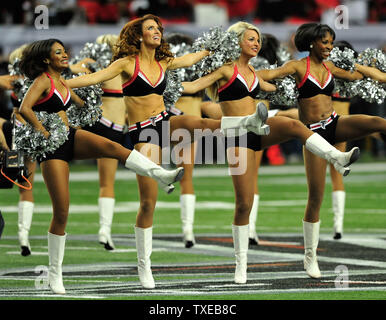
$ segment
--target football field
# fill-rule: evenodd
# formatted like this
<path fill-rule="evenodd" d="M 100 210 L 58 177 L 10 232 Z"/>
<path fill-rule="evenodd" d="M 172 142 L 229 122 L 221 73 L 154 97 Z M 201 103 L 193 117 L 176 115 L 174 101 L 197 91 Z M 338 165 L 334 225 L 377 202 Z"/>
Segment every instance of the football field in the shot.
<path fill-rule="evenodd" d="M 156 283 L 156 289 L 144 289 L 140 286 L 137 273 L 134 228 L 136 213 L 138 209 L 138 192 L 134 173 L 122 168 L 118 170 L 115 188 L 116 194 L 116 206 L 112 229 L 113 239 L 116 247 L 115 251 L 107 251 L 97 241 L 99 222 L 97 202 L 99 187 L 96 166 L 89 164 L 76 164 L 71 166 L 70 185 L 70 213 L 66 231 L 68 232 L 63 268 L 63 277 L 67 295 L 54 295 L 47 289 L 46 276 L 48 263 L 47 246 L 47 234 L 52 212 L 49 196 L 38 170 L 34 186 L 35 208 L 30 235 L 32 255 L 25 257 L 21 256 L 17 235 L 17 211 L 18 189 L 0 189 L 0 207 L 6 224 L 0 242 L 0 300 L 45 300 L 54 299 L 97 300 L 371 300 L 386 300 L 386 162 L 380 162 L 352 164 L 350 175 L 344 178 L 347 195 L 343 239 L 333 240 L 333 216 L 331 208 L 331 184 L 329 174 L 326 179 L 326 188 L 321 213 L 321 231 L 318 252 L 318 260 L 323 277 L 318 280 L 310 279 L 303 270 L 303 245 L 302 220 L 307 198 L 306 180 L 303 165 L 261 166 L 259 177 L 260 203 L 257 224 L 259 246 L 250 245 L 248 255 L 248 280 L 245 285 L 235 284 L 233 278 L 235 265 L 231 228 L 234 210 L 234 192 L 227 168 L 223 166 L 197 166 L 194 172 L 194 183 L 197 199 L 194 228 L 197 245 L 187 250 L 182 242 L 179 197 L 180 193 L 179 184 L 171 195 L 167 195 L 160 190 L 155 214 L 153 236 L 152 270 Z"/>

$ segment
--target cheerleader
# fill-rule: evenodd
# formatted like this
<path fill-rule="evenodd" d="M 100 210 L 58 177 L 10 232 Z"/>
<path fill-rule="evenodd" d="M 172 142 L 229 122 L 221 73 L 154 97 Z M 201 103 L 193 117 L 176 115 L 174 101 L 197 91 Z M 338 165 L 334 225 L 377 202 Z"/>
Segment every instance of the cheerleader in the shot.
<path fill-rule="evenodd" d="M 349 152 L 343 153 L 336 149 L 318 134 L 313 132 L 299 121 L 286 117 L 277 116 L 266 119 L 266 123 L 271 127 L 269 134 L 260 136 L 249 132 L 243 137 L 236 137 L 233 141 L 227 136 L 227 154 L 235 192 L 236 202 L 235 214 L 232 227 L 232 231 L 236 260 L 236 268 L 234 278 L 235 283 L 247 283 L 247 259 L 249 228 L 249 217 L 252 207 L 256 180 L 250 177 L 255 177 L 257 172 L 255 156 L 255 152 L 276 144 L 295 138 L 299 139 L 310 152 L 334 164 L 335 168 L 341 173 L 348 174 L 350 170 L 348 166 L 358 158 L 359 148 L 354 148 Z M 192 82 L 183 82 L 184 92 L 193 93 L 207 88 L 207 94 L 214 100 L 218 100 L 223 114 L 222 120 L 226 119 L 230 121 L 235 117 L 252 113 L 255 107 L 255 98 L 259 90 L 272 91 L 276 89 L 273 85 L 264 81 L 249 63 L 250 59 L 258 54 L 261 47 L 261 37 L 259 29 L 254 25 L 244 22 L 239 22 L 230 26 L 227 30 L 235 32 L 238 36 L 241 49 L 241 54 L 238 59 L 221 67 L 209 74 Z M 246 169 L 242 174 L 237 170 L 233 170 L 235 161 L 234 155 L 243 155 Z M 261 101 L 258 106 L 265 105 Z M 227 130 L 223 131 L 227 135 Z"/>
<path fill-rule="evenodd" d="M 94 159 L 106 157 L 116 159 L 127 168 L 133 170 L 138 174 L 149 176 L 157 181 L 163 187 L 171 187 L 172 183 L 180 180 L 183 174 L 183 169 L 168 171 L 159 166 L 135 150 L 130 151 L 119 144 L 108 139 L 84 130 L 67 127 L 68 136 L 65 142 L 53 152 L 48 153 L 37 158 L 40 165 L 42 174 L 52 202 L 53 214 L 48 234 L 49 274 L 49 287 L 56 294 L 65 294 L 62 277 L 62 266 L 66 237 L 65 231 L 69 208 L 69 162 L 74 159 Z M 84 103 L 67 85 L 61 74 L 68 66 L 68 56 L 63 44 L 60 40 L 54 39 L 35 41 L 25 49 L 20 64 L 20 68 L 23 74 L 33 81 L 20 106 L 20 113 L 28 123 L 32 125 L 35 130 L 41 132 L 45 139 L 50 139 L 56 134 L 55 129 L 48 131 L 38 119 L 33 111 L 43 111 L 49 113 L 58 113 L 65 123 L 69 123 L 65 112 L 72 101 L 79 107 L 84 107 Z"/>
<path fill-rule="evenodd" d="M 183 242 L 186 248 L 190 248 L 194 246 L 195 240 L 193 229 L 195 213 L 196 196 L 194 191 L 193 178 L 193 172 L 197 147 L 197 143 L 196 141 L 191 144 L 184 147 L 179 154 L 182 163 L 177 165 L 184 168 L 184 176 L 180 182 L 181 193 L 180 196 L 180 215 L 182 224 Z M 203 91 L 192 95 L 187 95 L 183 94 L 177 101 L 174 107 L 169 108 L 169 112 L 177 116 L 183 114 L 191 115 L 201 117 L 201 104 L 203 97 Z M 187 35 L 179 34 L 172 34 L 167 37 L 167 42 L 172 45 L 177 46 L 184 44 L 189 48 L 191 48 L 193 44 L 193 39 Z M 189 81 L 183 78 L 182 81 Z"/>
<path fill-rule="evenodd" d="M 124 144 L 124 130 L 126 122 L 126 108 L 124 103 L 120 76 L 102 83 L 102 88 L 103 92 L 101 109 L 102 109 L 102 116 L 97 123 L 91 126 L 85 126 L 83 129 L 105 137 L 122 145 Z M 111 235 L 111 230 L 114 213 L 115 199 L 114 185 L 116 172 L 118 165 L 118 160 L 110 158 L 101 158 L 97 160 L 99 176 L 99 196 L 98 200 L 99 222 L 98 241 L 103 245 L 106 250 L 114 250 L 114 244 Z M 96 40 L 96 44 L 107 44 L 112 52 L 112 50 L 119 36 L 109 34 L 99 36 Z"/>
<path fill-rule="evenodd" d="M 112 63 L 107 68 L 89 75 L 84 75 L 68 81 L 70 87 L 82 87 L 106 81 L 120 75 L 122 80 L 122 89 L 128 112 L 130 138 L 136 149 L 144 153 L 155 161 L 160 162 L 162 149 L 165 145 L 164 140 L 169 141 L 169 134 L 178 129 L 185 129 L 189 132 L 191 141 L 196 129 L 209 129 L 213 131 L 223 127 L 230 128 L 241 127 L 261 134 L 265 129 L 261 110 L 255 110 L 254 114 L 236 118 L 238 123 L 207 119 L 203 119 L 197 116 L 187 115 L 172 117 L 165 109 L 163 94 L 166 86 L 165 71 L 174 69 L 188 67 L 196 63 L 208 55 L 210 51 L 204 50 L 175 58 L 169 49 L 169 45 L 163 37 L 163 27 L 159 17 L 150 14 L 130 21 L 124 26 L 120 33 Z M 146 288 L 155 288 L 155 283 L 151 270 L 152 234 L 153 219 L 157 196 L 157 187 L 153 180 L 142 176 L 137 176 L 140 196 L 140 206 L 137 216 L 135 229 L 138 263 L 138 272 L 141 285 Z"/>
<path fill-rule="evenodd" d="M 331 96 L 334 89 L 334 77 L 342 78 L 348 80 L 358 80 L 364 77 L 359 71 L 350 72 L 337 67 L 330 61 L 326 61 L 333 47 L 333 42 L 335 38 L 335 32 L 327 25 L 316 23 L 307 23 L 298 28 L 295 35 L 295 45 L 299 51 L 308 51 L 310 55 L 302 59 L 289 61 L 279 68 L 259 71 L 261 75 L 266 81 L 291 75 L 295 77 L 299 94 L 298 100 L 299 117 L 300 121 L 313 131 L 326 139 L 329 143 L 334 144 L 359 138 L 375 132 L 386 133 L 386 120 L 379 117 L 363 115 L 345 115 L 339 116 L 334 109 Z M 304 158 L 306 170 L 308 187 L 308 201 L 303 220 L 303 228 L 305 252 L 304 268 L 309 276 L 313 278 L 321 278 L 321 273 L 318 265 L 316 253 L 319 239 L 320 222 L 319 215 L 325 189 L 326 161 L 311 153 L 316 151 L 315 147 L 307 148 L 309 150 L 304 150 Z M 342 174 L 347 174 L 338 170 Z"/>

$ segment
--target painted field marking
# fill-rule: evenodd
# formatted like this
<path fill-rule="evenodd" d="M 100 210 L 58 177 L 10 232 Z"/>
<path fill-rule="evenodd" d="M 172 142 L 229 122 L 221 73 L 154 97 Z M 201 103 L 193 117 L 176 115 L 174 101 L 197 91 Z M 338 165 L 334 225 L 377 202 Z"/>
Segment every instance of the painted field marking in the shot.
<path fill-rule="evenodd" d="M 34 250 L 32 252 L 31 250 L 31 255 L 36 256 L 48 256 L 48 252 L 47 251 L 41 252 Z M 6 252 L 6 254 L 13 255 L 20 255 L 20 251 L 10 251 Z"/>
<path fill-rule="evenodd" d="M 374 284 L 385 285 L 386 283 L 386 281 L 374 281 L 356 280 L 339 280 L 339 283 L 356 284 Z M 331 283 L 331 282 L 333 283 L 336 281 L 334 280 L 323 280 L 320 282 Z"/>
<path fill-rule="evenodd" d="M 304 174 L 305 172 L 304 165 L 299 165 L 267 166 L 262 165 L 259 169 L 259 176 L 271 175 L 296 174 Z M 197 178 L 202 177 L 227 177 L 229 176 L 227 167 L 215 167 L 207 168 L 198 166 L 194 168 L 193 177 Z M 354 173 L 375 172 L 379 172 L 386 173 L 386 167 L 385 163 L 373 162 L 375 163 L 354 163 L 351 167 L 353 172 L 347 177 L 350 178 Z M 70 181 L 98 181 L 100 177 L 96 169 L 95 171 L 77 172 L 70 172 Z M 136 176 L 134 172 L 122 169 L 118 169 L 116 176 L 116 180 L 136 180 Z M 34 181 L 37 182 L 44 182 L 43 177 L 39 171 L 35 176 Z"/>
<path fill-rule="evenodd" d="M 105 250 L 107 254 L 124 253 L 132 252 L 136 252 L 138 251 L 134 248 L 130 249 L 123 249 Z M 98 251 L 102 251 L 101 248 L 96 248 L 88 247 L 90 248 L 84 247 L 83 248 L 77 247 L 66 247 L 66 250 L 84 250 L 88 251 L 91 250 Z M 46 256 L 48 255 L 48 251 L 40 251 L 33 250 L 32 252 L 31 250 L 31 255 L 42 256 Z M 163 252 L 168 250 L 165 248 L 155 248 L 151 251 L 156 252 Z M 7 251 L 6 254 L 15 255 L 20 255 L 20 251 Z"/>
<path fill-rule="evenodd" d="M 237 285 L 233 283 L 233 273 L 220 273 L 204 275 L 211 278 L 202 279 L 197 278 L 205 270 L 216 268 L 224 271 L 234 269 L 234 262 L 214 262 L 188 265 L 184 264 L 177 265 L 173 264 L 153 264 L 153 269 L 157 287 L 154 291 L 141 288 L 136 274 L 112 275 L 90 274 L 94 271 L 111 271 L 137 267 L 135 263 L 104 263 L 84 265 L 74 265 L 64 266 L 64 280 L 68 294 L 62 297 L 70 298 L 101 299 L 112 297 L 131 297 L 173 295 L 183 296 L 190 295 L 198 295 L 213 296 L 221 294 L 228 295 L 239 294 L 255 294 L 301 292 L 340 292 L 343 288 L 314 288 L 310 287 L 275 289 L 266 290 L 264 286 L 272 286 L 271 282 L 281 279 L 301 279 L 304 286 L 304 279 L 314 284 L 313 280 L 309 280 L 304 271 L 269 272 L 265 273 L 255 272 L 248 273 L 248 281 L 257 281 L 243 285 Z M 320 256 L 318 261 L 323 262 L 345 264 L 354 266 L 369 266 L 366 270 L 362 268 L 350 270 L 350 277 L 355 275 L 356 279 L 347 282 L 353 285 L 363 285 L 363 287 L 350 287 L 348 291 L 385 290 L 386 263 L 379 261 Z M 255 258 L 262 254 L 268 254 L 272 257 L 283 258 L 292 257 L 296 262 L 275 262 L 263 264 L 250 259 L 249 267 L 289 265 L 301 264 L 303 254 L 292 254 L 277 252 L 270 253 L 259 250 L 251 250 L 251 257 Z M 55 298 L 59 296 L 38 292 L 25 287 L 20 289 L 6 288 L 0 289 L 0 297 L 12 296 L 19 297 L 26 297 L 30 296 Z M 352 241 L 357 238 L 354 244 L 365 247 L 378 240 L 382 242 L 382 236 L 366 235 L 346 235 Z M 210 248 L 220 256 L 234 256 L 233 247 L 225 247 L 221 250 L 221 246 L 200 244 L 199 250 L 195 251 L 196 245 L 191 252 L 195 253 Z M 177 250 L 182 244 L 175 241 L 159 240 L 155 234 L 154 244 L 156 249 L 161 245 L 163 250 Z M 332 270 L 322 271 L 323 277 L 330 278 L 320 281 L 327 285 L 334 282 L 336 275 Z M 0 275 L 5 273 L 30 272 L 32 268 L 15 268 L 6 270 L 0 270 Z M 111 278 L 129 278 L 135 281 L 114 281 L 97 279 L 102 277 Z M 192 273 L 175 273 L 188 269 L 195 269 L 199 271 L 199 275 Z M 76 275 L 76 271 L 84 273 L 91 271 L 89 275 Z M 24 279 L 33 280 L 32 276 L 28 278 L 21 275 L 18 280 Z M 92 241 L 90 235 L 82 235 L 88 241 Z M 0 280 L 12 279 L 6 276 L 0 276 Z M 74 239 L 78 240 L 83 237 L 80 235 L 74 235 Z M 261 284 L 262 279 L 268 280 L 268 284 Z M 174 276 L 181 279 L 163 279 Z M 287 244 L 291 242 L 279 241 L 276 243 Z M 287 236 L 278 233 L 277 238 Z M 133 241 L 133 239 L 126 238 L 126 241 Z M 75 285 L 68 285 L 68 282 L 75 283 Z M 194 276 L 197 279 L 188 279 Z M 218 289 L 213 290 L 212 285 Z M 363 280 L 365 275 L 368 280 Z M 302 234 L 296 234 L 297 238 Z M 223 278 L 217 278 L 223 274 Z M 375 275 L 369 279 L 369 275 Z M 74 246 L 71 248 L 78 249 Z M 164 280 L 156 280 L 160 278 Z"/>
<path fill-rule="evenodd" d="M 240 286 L 240 284 L 223 284 L 221 285 L 210 285 L 205 287 L 208 288 L 213 289 L 220 288 L 218 289 L 225 288 L 239 288 Z M 247 287 L 264 286 L 270 286 L 273 284 L 269 283 L 255 283 L 251 284 L 245 283 L 247 284 L 242 284 L 243 287 Z"/>

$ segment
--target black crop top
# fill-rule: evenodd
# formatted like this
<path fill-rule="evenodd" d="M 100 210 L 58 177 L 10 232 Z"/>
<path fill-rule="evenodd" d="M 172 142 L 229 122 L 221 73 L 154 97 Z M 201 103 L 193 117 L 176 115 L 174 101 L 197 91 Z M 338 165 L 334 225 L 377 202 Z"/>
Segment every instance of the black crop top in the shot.
<path fill-rule="evenodd" d="M 49 94 L 45 97 L 36 102 L 33 108 L 34 111 L 45 111 L 49 113 L 56 113 L 60 111 L 65 110 L 64 111 L 68 109 L 70 105 L 70 99 L 71 95 L 69 90 L 65 83 L 62 82 L 64 86 L 65 86 L 67 90 L 67 94 L 65 99 L 61 94 L 55 87 L 54 82 L 51 76 L 47 73 L 44 73 L 49 77 L 51 81 L 51 88 Z"/>
<path fill-rule="evenodd" d="M 218 89 L 219 102 L 225 101 L 238 100 L 250 95 L 254 100 L 259 90 L 259 82 L 257 77 L 254 72 L 254 80 L 251 86 L 249 88 L 247 82 L 243 76 L 239 73 L 236 64 L 234 66 L 234 72 L 232 78 L 224 85 Z"/>
<path fill-rule="evenodd" d="M 323 64 L 325 68 L 326 68 L 328 72 L 328 76 L 323 86 L 316 78 L 311 75 L 310 70 L 310 58 L 308 55 L 307 60 L 307 68 L 305 76 L 302 80 L 297 86 L 299 94 L 298 99 L 309 98 L 315 96 L 319 94 L 323 94 L 329 96 L 331 96 L 334 89 L 334 79 L 330 71 L 324 63 Z"/>
<path fill-rule="evenodd" d="M 145 96 L 151 94 L 155 94 L 162 95 L 166 87 L 166 77 L 161 65 L 157 62 L 159 66 L 160 70 L 160 74 L 158 79 L 154 85 L 140 69 L 138 56 L 136 56 L 135 69 L 134 73 L 131 79 L 122 85 L 123 96 Z"/>

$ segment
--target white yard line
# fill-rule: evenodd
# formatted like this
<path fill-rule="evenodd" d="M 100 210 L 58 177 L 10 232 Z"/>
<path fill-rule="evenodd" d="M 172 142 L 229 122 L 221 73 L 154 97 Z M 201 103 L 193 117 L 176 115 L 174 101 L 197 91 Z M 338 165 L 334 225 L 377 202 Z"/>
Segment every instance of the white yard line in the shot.
<path fill-rule="evenodd" d="M 284 165 L 282 166 L 261 166 L 259 169 L 259 176 L 272 175 L 305 174 L 304 165 Z M 351 171 L 350 175 L 357 173 L 370 172 L 381 172 L 386 173 L 386 163 L 378 162 L 373 163 L 354 163 L 351 167 Z M 196 166 L 193 172 L 194 177 L 221 177 L 228 176 L 228 168 L 224 167 L 219 168 L 215 167 L 208 168 Z M 79 172 L 70 172 L 70 181 L 99 181 L 99 174 L 95 165 L 95 171 Z M 116 180 L 135 180 L 136 176 L 134 172 L 128 170 L 118 169 L 116 176 Z M 35 182 L 42 182 L 43 180 L 41 173 L 37 173 L 35 177 Z"/>

